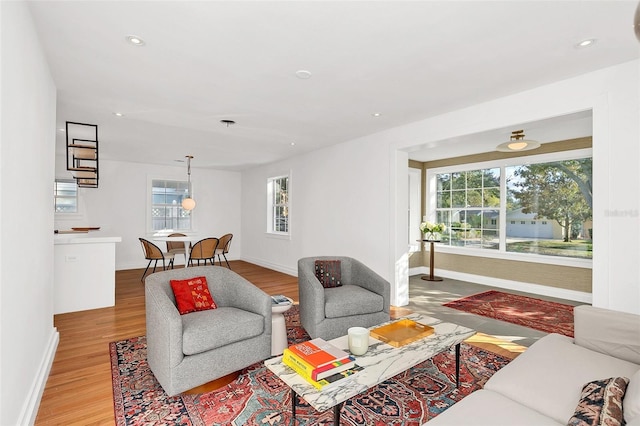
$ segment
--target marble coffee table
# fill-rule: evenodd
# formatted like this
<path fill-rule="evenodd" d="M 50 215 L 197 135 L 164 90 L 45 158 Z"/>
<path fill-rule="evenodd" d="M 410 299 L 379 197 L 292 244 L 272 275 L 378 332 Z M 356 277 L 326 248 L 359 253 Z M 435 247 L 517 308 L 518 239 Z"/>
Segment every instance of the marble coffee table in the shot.
<path fill-rule="evenodd" d="M 282 362 L 282 357 L 276 357 L 265 361 L 265 366 L 289 386 L 292 390 L 292 412 L 294 420 L 298 397 L 301 397 L 315 409 L 320 412 L 333 408 L 334 412 L 334 424 L 339 426 L 340 411 L 345 401 L 361 393 L 454 346 L 456 350 L 456 385 L 459 386 L 460 343 L 475 334 L 475 330 L 455 324 L 442 322 L 438 319 L 418 314 L 414 314 L 403 317 L 434 327 L 434 333 L 427 337 L 397 348 L 370 337 L 368 352 L 361 356 L 355 356 L 357 364 L 365 368 L 356 374 L 346 379 L 338 385 L 325 390 L 319 390 L 315 388 Z M 348 339 L 346 335 L 329 341 L 334 345 L 348 352 Z"/>

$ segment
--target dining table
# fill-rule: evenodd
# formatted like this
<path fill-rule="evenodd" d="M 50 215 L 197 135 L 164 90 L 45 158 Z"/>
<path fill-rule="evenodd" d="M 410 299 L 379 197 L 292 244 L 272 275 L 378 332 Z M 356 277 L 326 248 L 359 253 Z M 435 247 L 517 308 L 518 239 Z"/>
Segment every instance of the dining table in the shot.
<path fill-rule="evenodd" d="M 200 235 L 171 236 L 162 236 L 153 236 L 151 240 L 156 241 L 170 242 L 168 241 L 177 242 L 183 242 L 185 249 L 185 268 L 189 267 L 188 262 L 190 255 L 190 251 L 191 245 L 203 239 L 204 237 Z"/>

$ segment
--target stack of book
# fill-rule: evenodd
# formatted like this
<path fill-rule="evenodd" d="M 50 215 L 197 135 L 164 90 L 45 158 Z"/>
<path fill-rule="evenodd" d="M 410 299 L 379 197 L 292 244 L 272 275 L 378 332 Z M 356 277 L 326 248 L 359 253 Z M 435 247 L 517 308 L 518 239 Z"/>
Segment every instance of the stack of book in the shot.
<path fill-rule="evenodd" d="M 340 349 L 320 338 L 317 338 L 312 340 L 293 345 L 284 349 L 282 362 L 291 368 L 317 389 L 326 389 L 337 384 L 342 380 L 351 376 L 363 368 L 357 365 L 354 358 L 344 351 Z"/>
<path fill-rule="evenodd" d="M 280 305 L 287 304 L 285 305 L 291 304 L 291 302 L 286 296 L 282 295 L 273 295 L 275 296 L 271 296 L 272 301 L 272 305 Z"/>

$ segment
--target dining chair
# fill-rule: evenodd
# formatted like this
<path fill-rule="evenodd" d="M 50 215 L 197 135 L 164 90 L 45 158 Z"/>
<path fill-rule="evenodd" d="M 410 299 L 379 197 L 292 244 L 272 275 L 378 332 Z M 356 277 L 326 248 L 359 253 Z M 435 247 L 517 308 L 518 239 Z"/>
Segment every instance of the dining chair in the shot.
<path fill-rule="evenodd" d="M 203 260 L 205 267 L 208 259 L 213 267 L 214 265 L 214 261 L 215 251 L 219 243 L 219 239 L 214 237 L 208 237 L 210 238 L 205 238 L 193 244 L 193 245 L 190 251 L 189 265 L 193 265 L 193 261 L 197 259 L 197 265 L 200 266 L 200 261 Z"/>
<path fill-rule="evenodd" d="M 219 263 L 222 267 L 222 264 L 220 256 L 223 256 L 228 267 L 230 269 L 230 265 L 226 257 L 226 252 L 228 254 L 233 234 L 229 233 L 224 235 L 220 238 L 218 246 L 215 251 L 215 255 L 217 255 Z"/>
<path fill-rule="evenodd" d="M 167 248 L 167 252 L 175 255 L 180 254 L 185 255 L 185 265 L 187 260 L 184 242 L 178 241 L 167 241 L 166 244 Z M 168 237 L 186 237 L 186 234 L 180 233 L 173 233 L 168 235 Z"/>
<path fill-rule="evenodd" d="M 168 266 L 173 269 L 174 254 L 169 252 L 163 253 L 161 249 L 156 245 L 150 241 L 143 238 L 139 238 L 145 258 L 150 261 L 149 262 L 140 280 L 144 282 L 144 278 L 150 266 L 152 261 L 155 261 L 152 273 L 154 273 L 159 260 L 163 260 L 162 261 L 163 270 L 166 270 L 167 265 L 164 263 L 166 258 L 169 262 Z"/>

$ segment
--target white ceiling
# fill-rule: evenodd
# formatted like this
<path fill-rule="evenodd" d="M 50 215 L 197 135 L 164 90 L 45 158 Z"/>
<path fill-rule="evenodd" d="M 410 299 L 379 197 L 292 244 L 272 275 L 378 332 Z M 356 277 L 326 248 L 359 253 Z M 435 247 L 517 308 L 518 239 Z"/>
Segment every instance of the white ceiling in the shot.
<path fill-rule="evenodd" d="M 99 124 L 100 158 L 169 165 L 191 153 L 194 167 L 240 170 L 345 141 L 640 57 L 639 45 L 633 33 L 633 16 L 638 1 L 291 1 L 28 1 L 58 90 L 57 128 L 63 128 L 65 120 Z M 131 45 L 125 39 L 133 33 L 147 42 L 142 48 Z M 574 45 L 585 38 L 598 38 L 591 48 L 576 49 Z M 296 78 L 296 70 L 310 70 L 312 77 L 306 80 Z M 64 152 L 64 134 L 58 131 L 58 147 Z M 219 120 L 232 119 L 238 123 L 226 128 Z M 506 135 L 516 128 L 500 130 Z"/>

